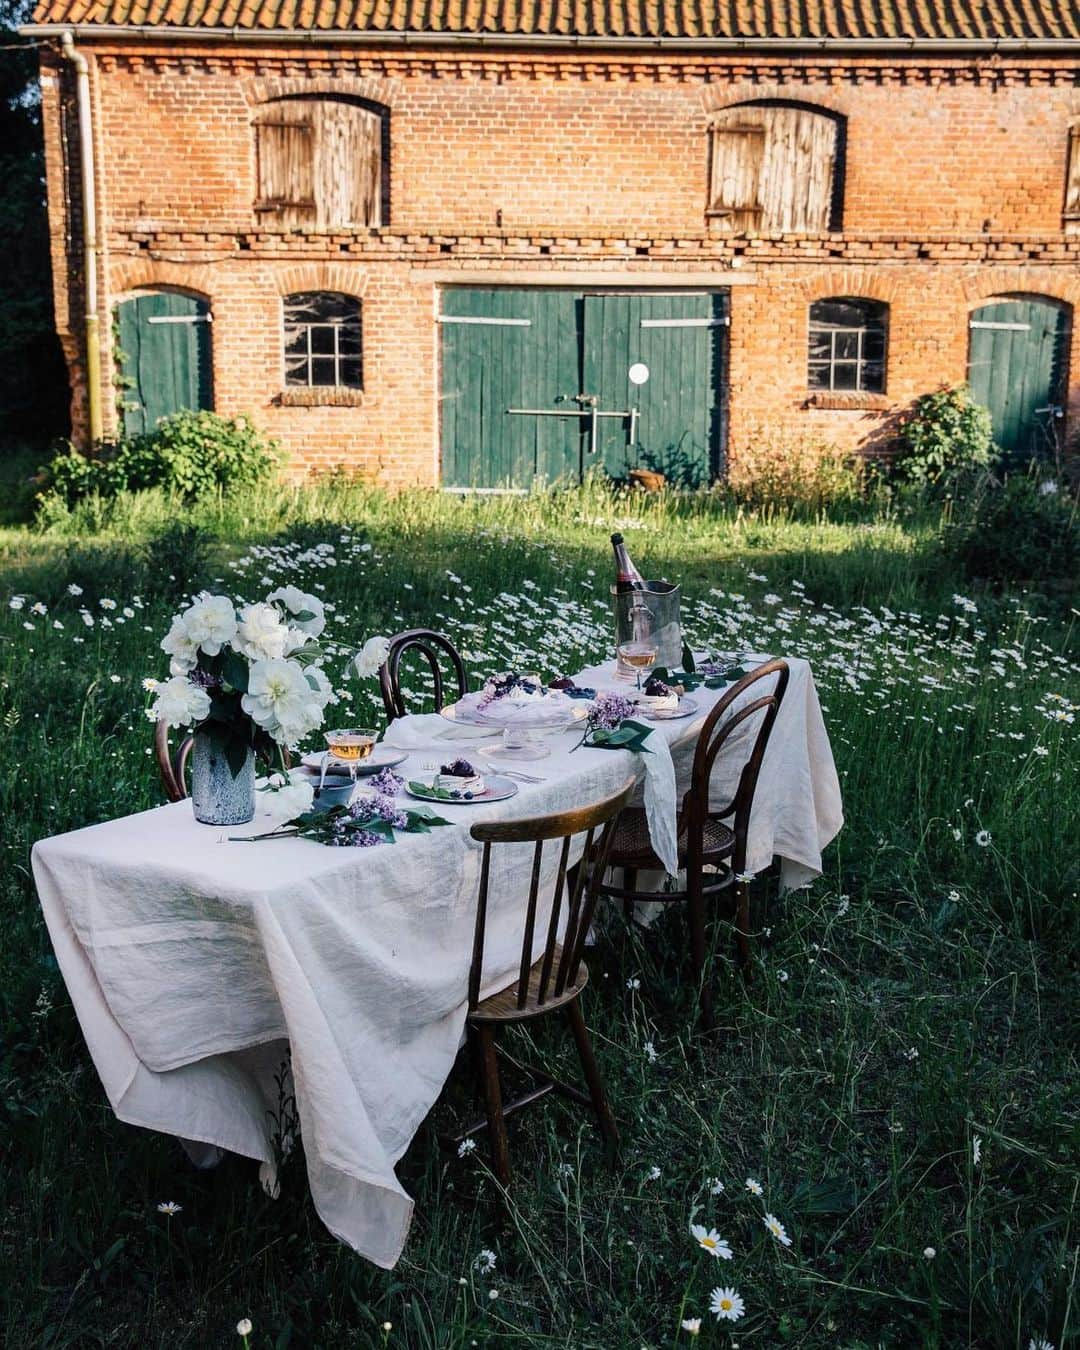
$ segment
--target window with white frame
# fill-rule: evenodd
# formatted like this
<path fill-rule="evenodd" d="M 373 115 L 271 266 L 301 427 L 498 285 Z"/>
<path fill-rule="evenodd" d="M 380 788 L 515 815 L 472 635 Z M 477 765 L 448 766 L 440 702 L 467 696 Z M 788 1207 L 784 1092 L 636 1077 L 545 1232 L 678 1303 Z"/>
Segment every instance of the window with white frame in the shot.
<path fill-rule="evenodd" d="M 814 302 L 810 308 L 808 370 L 808 385 L 811 390 L 842 393 L 857 392 L 884 393 L 885 387 L 888 306 L 881 302 L 851 298 L 829 298 Z"/>
<path fill-rule="evenodd" d="M 361 303 L 357 298 L 334 292 L 305 292 L 286 296 L 283 302 L 285 387 L 362 389 L 362 338 Z"/>

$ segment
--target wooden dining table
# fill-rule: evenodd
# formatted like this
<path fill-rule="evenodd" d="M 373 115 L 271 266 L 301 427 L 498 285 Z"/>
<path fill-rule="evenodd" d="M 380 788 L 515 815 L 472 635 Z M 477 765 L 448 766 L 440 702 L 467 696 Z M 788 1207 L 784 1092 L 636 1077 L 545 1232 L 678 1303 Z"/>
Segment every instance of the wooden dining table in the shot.
<path fill-rule="evenodd" d="M 197 1165 L 211 1165 L 227 1151 L 258 1160 L 266 1189 L 275 1190 L 282 1074 L 290 1072 L 313 1202 L 332 1233 L 379 1266 L 392 1268 L 405 1245 L 414 1206 L 393 1170 L 447 1081 L 462 1040 L 481 848 L 468 833 L 473 822 L 542 814 L 598 800 L 614 791 L 632 772 L 644 779 L 643 754 L 579 746 L 579 730 L 552 735 L 548 757 L 511 765 L 539 779 L 500 803 L 438 803 L 450 825 L 425 834 L 399 833 L 396 843 L 366 848 L 334 848 L 301 838 L 256 842 L 242 840 L 272 827 L 260 810 L 248 826 L 221 828 L 198 824 L 186 800 L 39 841 L 32 854 L 34 879 L 58 961 L 90 1052 L 115 1115 L 124 1122 L 177 1136 Z M 839 783 L 808 662 L 792 658 L 790 682 L 762 766 L 748 840 L 748 869 L 757 872 L 779 858 L 782 884 L 802 887 L 821 873 L 821 853 L 842 825 Z M 520 957 L 520 902 L 528 892 L 532 847 L 507 846 L 491 881 L 485 983 L 491 991 L 506 984 Z M 673 761 L 676 797 L 688 784 L 693 749 L 706 714 L 723 691 L 699 689 L 695 715 L 654 725 Z M 434 728 L 428 744 L 413 744 L 399 772 L 414 778 L 448 751 Z M 736 749 L 718 763 L 713 780 L 718 801 L 728 792 L 741 766 Z M 611 664 L 580 673 L 580 684 L 615 688 Z M 387 740 L 410 740 L 410 718 L 392 723 Z M 452 754 L 469 753 L 457 740 Z"/>

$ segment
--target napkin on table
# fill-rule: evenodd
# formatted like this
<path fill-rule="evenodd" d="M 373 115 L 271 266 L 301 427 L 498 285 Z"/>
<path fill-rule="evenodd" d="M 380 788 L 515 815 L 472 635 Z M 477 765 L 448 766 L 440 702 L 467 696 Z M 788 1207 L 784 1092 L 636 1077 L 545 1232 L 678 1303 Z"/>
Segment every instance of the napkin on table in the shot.
<path fill-rule="evenodd" d="M 437 713 L 425 714 L 411 714 L 394 720 L 389 726 L 382 739 L 383 744 L 400 749 L 413 749 L 432 745 L 437 742 L 468 741 L 499 735 L 498 729 L 450 722 Z"/>

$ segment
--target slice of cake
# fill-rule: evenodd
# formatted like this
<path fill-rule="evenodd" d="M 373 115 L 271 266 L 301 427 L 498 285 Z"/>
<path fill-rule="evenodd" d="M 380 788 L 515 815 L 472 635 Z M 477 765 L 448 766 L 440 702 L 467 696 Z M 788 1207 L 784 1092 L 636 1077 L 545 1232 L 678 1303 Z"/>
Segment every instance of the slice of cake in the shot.
<path fill-rule="evenodd" d="M 449 792 L 454 796 L 469 800 L 485 791 L 485 781 L 472 764 L 465 759 L 457 759 L 449 764 L 441 766 L 433 781 L 433 788 Z"/>
<path fill-rule="evenodd" d="M 641 695 L 639 695 L 638 702 L 643 711 L 652 712 L 671 712 L 677 710 L 679 705 L 679 694 L 677 690 L 656 677 L 649 679 L 645 684 Z"/>

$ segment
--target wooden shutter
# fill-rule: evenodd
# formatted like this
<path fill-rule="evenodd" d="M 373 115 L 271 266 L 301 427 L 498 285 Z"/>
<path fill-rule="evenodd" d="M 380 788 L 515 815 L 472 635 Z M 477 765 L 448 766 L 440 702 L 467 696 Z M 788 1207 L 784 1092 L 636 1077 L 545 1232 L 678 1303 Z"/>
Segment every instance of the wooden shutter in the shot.
<path fill-rule="evenodd" d="M 256 125 L 257 185 L 256 210 L 272 216 L 276 222 L 287 225 L 309 223 L 315 219 L 315 179 L 314 174 L 315 130 L 310 103 L 304 101 L 284 101 L 269 108 Z"/>
<path fill-rule="evenodd" d="M 838 153 L 838 122 L 833 117 L 808 109 L 776 104 L 748 104 L 721 112 L 713 126 L 712 168 L 710 213 L 728 217 L 733 230 L 757 229 L 769 233 L 823 233 L 831 228 L 833 195 Z"/>
<path fill-rule="evenodd" d="M 734 123 L 728 125 L 718 124 L 711 130 L 711 155 L 709 215 L 722 220 L 727 227 L 736 232 L 758 228 L 761 215 L 761 175 L 765 146 L 765 129 L 760 124 Z"/>
<path fill-rule="evenodd" d="M 318 104 L 315 180 L 316 217 L 319 228 L 346 227 L 379 227 L 382 223 L 382 120 L 378 114 L 359 105 L 335 99 L 326 99 Z"/>
<path fill-rule="evenodd" d="M 1064 207 L 1063 213 L 1066 231 L 1070 233 L 1080 232 L 1080 122 L 1070 128 L 1068 150 Z"/>

